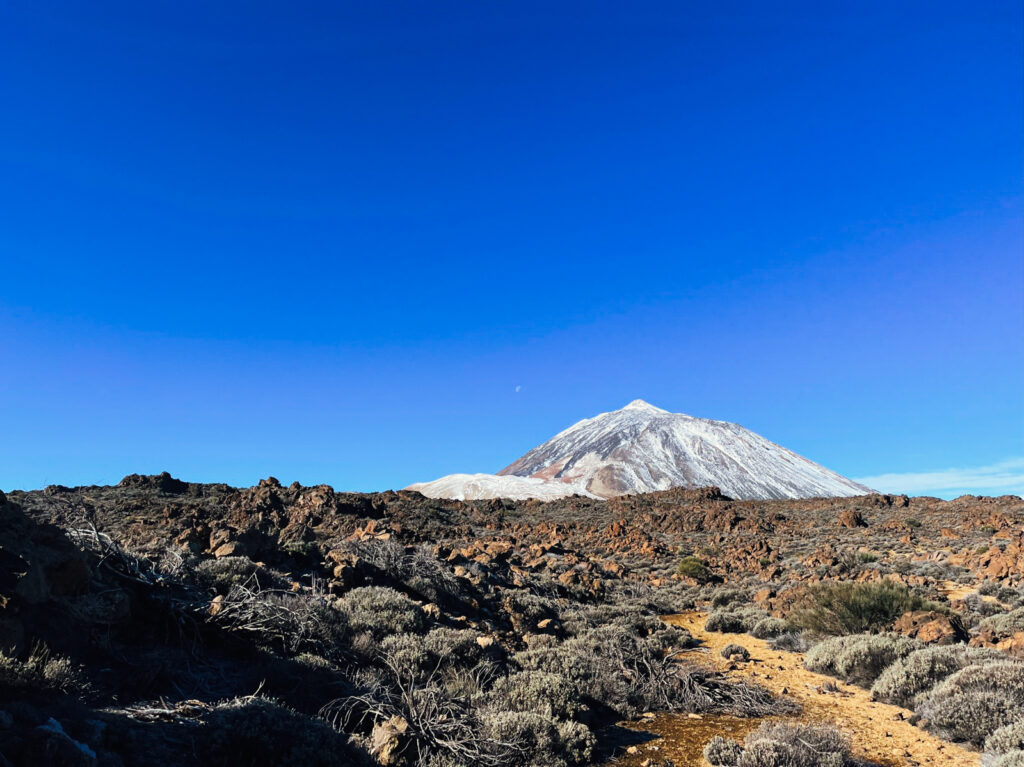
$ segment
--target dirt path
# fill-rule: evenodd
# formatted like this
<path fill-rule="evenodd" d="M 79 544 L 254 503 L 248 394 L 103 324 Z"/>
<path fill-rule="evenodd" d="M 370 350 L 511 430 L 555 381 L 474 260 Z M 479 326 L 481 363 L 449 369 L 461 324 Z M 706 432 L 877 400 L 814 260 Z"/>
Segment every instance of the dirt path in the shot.
<path fill-rule="evenodd" d="M 766 642 L 744 634 L 729 634 L 704 631 L 705 613 L 694 612 L 664 617 L 666 621 L 686 629 L 707 649 L 701 655 L 705 661 L 736 676 L 745 676 L 778 694 L 788 695 L 804 708 L 798 720 L 834 723 L 850 737 L 855 754 L 863 759 L 896 767 L 923 765 L 938 767 L 979 767 L 980 754 L 942 740 L 906 722 L 911 712 L 901 708 L 873 701 L 868 691 L 807 670 L 802 667 L 803 654 L 780 652 L 769 647 Z M 637 746 L 637 751 L 620 758 L 618 764 L 634 767 L 650 759 L 656 762 L 670 757 L 678 767 L 696 767 L 702 763 L 701 746 L 716 733 L 739 740 L 761 722 L 719 716 L 698 718 L 686 715 L 659 715 L 627 725 L 656 734 L 659 738 Z M 721 648 L 730 643 L 741 644 L 752 654 L 748 663 L 732 663 L 720 657 Z M 818 692 L 826 682 L 836 683 L 841 692 Z"/>

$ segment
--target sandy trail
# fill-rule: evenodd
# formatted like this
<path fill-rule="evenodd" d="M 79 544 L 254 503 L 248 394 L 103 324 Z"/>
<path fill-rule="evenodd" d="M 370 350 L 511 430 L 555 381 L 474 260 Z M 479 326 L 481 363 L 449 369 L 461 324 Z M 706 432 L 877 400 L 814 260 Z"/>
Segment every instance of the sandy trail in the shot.
<path fill-rule="evenodd" d="M 700 656 L 708 663 L 737 677 L 746 677 L 779 694 L 784 694 L 800 703 L 803 709 L 797 720 L 834 723 L 850 737 L 855 755 L 866 760 L 895 767 L 926 765 L 937 767 L 979 767 L 980 754 L 936 737 L 906 722 L 912 713 L 899 707 L 873 701 L 868 691 L 803 669 L 803 654 L 780 652 L 769 647 L 766 642 L 747 635 L 704 631 L 705 613 L 692 612 L 664 617 L 665 621 L 686 628 L 708 650 Z M 758 726 L 761 720 L 744 720 L 731 717 L 708 716 L 698 719 L 683 715 L 666 714 L 628 724 L 631 728 L 647 730 L 658 738 L 638 746 L 636 753 L 623 755 L 617 763 L 633 767 L 651 758 L 655 763 L 670 757 L 678 767 L 695 767 L 702 764 L 702 745 L 715 734 L 739 739 Z M 721 648 L 730 643 L 741 644 L 751 653 L 751 661 L 744 663 L 731 663 L 720 656 Z M 840 693 L 818 692 L 828 681 L 838 685 Z"/>

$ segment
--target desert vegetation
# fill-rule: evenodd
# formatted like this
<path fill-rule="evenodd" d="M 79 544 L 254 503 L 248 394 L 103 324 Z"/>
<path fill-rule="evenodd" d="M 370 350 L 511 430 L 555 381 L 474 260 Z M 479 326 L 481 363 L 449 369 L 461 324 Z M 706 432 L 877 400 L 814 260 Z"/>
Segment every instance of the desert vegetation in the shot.
<path fill-rule="evenodd" d="M 903 706 L 926 732 L 970 745 L 1009 765 L 1021 756 L 1022 671 L 1024 566 L 1013 527 L 1024 520 L 1019 499 L 966 499 L 956 502 L 885 497 L 783 502 L 734 502 L 711 490 L 666 492 L 601 501 L 573 497 L 554 502 L 436 501 L 410 492 L 361 495 L 268 480 L 246 489 L 132 475 L 116 487 L 50 488 L 0 497 L 0 753 L 12 764 L 191 764 L 568 765 L 594 764 L 623 753 L 621 722 L 656 713 L 774 720 L 745 738 L 709 742 L 706 759 L 713 764 L 847 764 L 852 745 L 828 728 L 805 729 L 797 703 L 763 687 L 751 673 L 759 666 L 741 637 L 710 657 L 690 633 L 658 616 L 703 610 L 707 631 L 747 635 L 800 658 L 807 668 L 870 691 L 875 700 Z"/>

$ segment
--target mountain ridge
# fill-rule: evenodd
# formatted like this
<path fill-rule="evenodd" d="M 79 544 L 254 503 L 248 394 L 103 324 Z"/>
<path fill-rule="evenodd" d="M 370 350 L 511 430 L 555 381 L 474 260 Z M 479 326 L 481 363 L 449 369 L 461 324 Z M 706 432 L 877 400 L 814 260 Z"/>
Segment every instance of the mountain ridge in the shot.
<path fill-rule="evenodd" d="M 530 451 L 495 474 L 449 475 L 430 482 L 408 486 L 431 496 L 464 499 L 499 497 L 536 497 L 546 499 L 576 494 L 603 498 L 682 487 L 718 486 L 724 494 L 737 499 L 769 499 L 852 496 L 874 492 L 735 423 L 673 413 L 636 399 L 620 409 L 581 420 Z"/>

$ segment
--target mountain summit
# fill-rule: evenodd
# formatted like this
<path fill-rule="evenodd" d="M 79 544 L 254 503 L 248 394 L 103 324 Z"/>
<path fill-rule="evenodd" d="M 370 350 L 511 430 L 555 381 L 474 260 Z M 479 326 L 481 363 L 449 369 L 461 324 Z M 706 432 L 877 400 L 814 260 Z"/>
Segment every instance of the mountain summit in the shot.
<path fill-rule="evenodd" d="M 602 498 L 681 487 L 718 486 L 725 495 L 739 499 L 769 499 L 860 495 L 873 491 L 733 423 L 705 419 L 665 411 L 638 398 L 621 409 L 582 420 L 527 453 L 495 475 L 453 475 L 408 487 L 429 496 L 466 499 L 499 497 L 548 499 L 576 494 Z"/>

